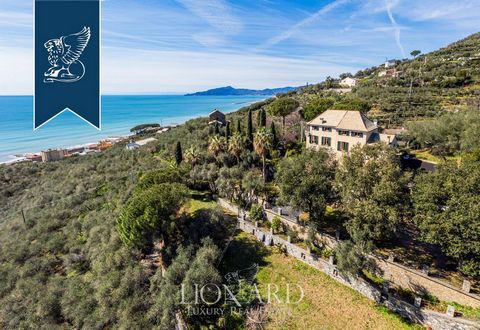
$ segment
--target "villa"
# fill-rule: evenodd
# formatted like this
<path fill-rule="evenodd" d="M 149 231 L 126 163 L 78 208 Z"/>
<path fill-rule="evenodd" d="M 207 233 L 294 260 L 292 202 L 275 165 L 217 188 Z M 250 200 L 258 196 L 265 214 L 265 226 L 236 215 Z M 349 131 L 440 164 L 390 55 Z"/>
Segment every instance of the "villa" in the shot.
<path fill-rule="evenodd" d="M 346 77 L 340 81 L 340 85 L 344 87 L 351 88 L 355 87 L 357 85 L 358 81 L 356 78 L 348 77 Z"/>
<path fill-rule="evenodd" d="M 209 124 L 214 124 L 216 123 L 222 126 L 226 125 L 227 122 L 225 114 L 218 110 L 219 109 L 214 109 L 209 115 Z"/>
<path fill-rule="evenodd" d="M 338 156 L 350 150 L 355 145 L 362 145 L 384 142 L 392 146 L 398 146 L 397 140 L 395 135 L 379 133 L 379 128 L 376 121 L 369 120 L 364 114 L 359 111 L 345 110 L 327 110 L 311 121 L 307 123 L 307 148 L 311 148 L 317 150 L 322 147 L 330 149 Z"/>

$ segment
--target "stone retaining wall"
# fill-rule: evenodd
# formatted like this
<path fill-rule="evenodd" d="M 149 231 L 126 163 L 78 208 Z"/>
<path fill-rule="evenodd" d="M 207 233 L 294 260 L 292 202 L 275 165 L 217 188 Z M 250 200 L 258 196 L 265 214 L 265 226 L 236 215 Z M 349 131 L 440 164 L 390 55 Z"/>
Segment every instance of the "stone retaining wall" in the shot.
<path fill-rule="evenodd" d="M 382 273 L 383 278 L 403 288 L 409 289 L 415 292 L 428 292 L 443 301 L 452 301 L 462 305 L 473 306 L 471 307 L 480 308 L 480 296 L 468 293 L 456 288 L 450 284 L 416 270 L 392 261 L 375 256 L 371 256 Z"/>
<path fill-rule="evenodd" d="M 409 289 L 415 292 L 421 291 L 430 293 L 443 301 L 452 301 L 464 305 L 476 308 L 480 308 L 480 296 L 462 291 L 462 290 L 442 280 L 427 275 L 417 270 L 405 266 L 399 263 L 372 255 L 371 257 L 377 264 L 381 276 L 392 283 L 405 289 Z M 267 219 L 271 221 L 274 216 L 279 216 L 282 222 L 299 232 L 299 237 L 304 240 L 307 234 L 305 228 L 287 218 L 267 209 L 265 211 Z M 335 248 L 338 242 L 333 236 L 320 233 L 316 234 L 317 239 L 331 249 Z M 238 208 L 234 205 L 223 199 L 219 199 L 219 204 L 234 213 L 239 214 Z"/>
<path fill-rule="evenodd" d="M 451 317 L 444 314 L 418 308 L 403 301 L 390 297 L 387 300 L 377 288 L 360 278 L 355 278 L 343 275 L 338 272 L 336 266 L 311 254 L 307 251 L 277 236 L 267 232 L 249 222 L 238 218 L 239 228 L 245 232 L 253 235 L 267 246 L 271 246 L 279 244 L 285 248 L 288 254 L 305 263 L 323 272 L 337 281 L 352 288 L 366 297 L 409 319 L 414 322 L 430 326 L 434 330 L 449 330 L 453 329 L 460 330 L 480 330 L 480 326 L 478 323 L 462 319 Z"/>
<path fill-rule="evenodd" d="M 298 232 L 301 239 L 307 239 L 307 234 L 305 231 L 305 227 L 293 222 L 289 219 L 285 217 L 278 214 L 271 210 L 265 209 L 265 213 L 268 220 L 271 222 L 274 217 L 278 216 L 283 223 L 288 226 L 292 228 Z M 315 235 L 317 240 L 329 248 L 334 249 L 338 243 L 336 239 L 330 235 L 319 233 L 317 232 Z"/>

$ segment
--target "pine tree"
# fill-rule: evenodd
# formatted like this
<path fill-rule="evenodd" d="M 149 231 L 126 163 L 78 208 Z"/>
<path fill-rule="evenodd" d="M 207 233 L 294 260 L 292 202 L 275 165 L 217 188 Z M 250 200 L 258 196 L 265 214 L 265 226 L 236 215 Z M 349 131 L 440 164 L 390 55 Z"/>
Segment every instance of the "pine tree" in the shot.
<path fill-rule="evenodd" d="M 253 151 L 253 131 L 252 116 L 252 112 L 250 109 L 248 113 L 247 130 L 247 148 L 251 151 Z"/>
<path fill-rule="evenodd" d="M 275 125 L 273 119 L 270 126 L 270 132 L 272 136 L 272 145 L 275 149 L 277 147 L 278 141 L 276 131 Z"/>
<path fill-rule="evenodd" d="M 176 164 L 179 165 L 180 165 L 183 160 L 183 156 L 182 149 L 180 141 L 178 141 L 176 147 L 175 152 L 175 156 Z"/>

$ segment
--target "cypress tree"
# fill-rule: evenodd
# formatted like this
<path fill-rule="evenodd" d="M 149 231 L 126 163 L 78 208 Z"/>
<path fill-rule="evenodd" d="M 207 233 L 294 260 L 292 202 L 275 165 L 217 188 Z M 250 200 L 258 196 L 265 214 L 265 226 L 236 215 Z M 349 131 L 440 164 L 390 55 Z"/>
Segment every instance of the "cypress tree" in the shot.
<path fill-rule="evenodd" d="M 175 156 L 176 164 L 179 165 L 180 165 L 183 160 L 183 156 L 182 149 L 180 141 L 178 141 L 176 147 L 175 152 Z"/>
<path fill-rule="evenodd" d="M 262 108 L 260 115 L 260 126 L 262 127 L 266 127 L 266 111 L 263 109 Z"/>
<path fill-rule="evenodd" d="M 250 108 L 248 112 L 247 129 L 247 146 L 250 151 L 253 151 L 253 131 L 252 116 L 252 112 Z"/>
<path fill-rule="evenodd" d="M 236 131 L 240 134 L 242 133 L 241 126 L 241 124 L 240 119 L 237 119 L 237 124 Z"/>
<path fill-rule="evenodd" d="M 272 136 L 272 145 L 275 149 L 277 147 L 278 141 L 276 131 L 275 125 L 273 119 L 271 123 L 270 129 Z"/>
<path fill-rule="evenodd" d="M 227 121 L 225 129 L 225 136 L 227 140 L 227 142 L 230 136 L 230 123 L 231 122 Z"/>

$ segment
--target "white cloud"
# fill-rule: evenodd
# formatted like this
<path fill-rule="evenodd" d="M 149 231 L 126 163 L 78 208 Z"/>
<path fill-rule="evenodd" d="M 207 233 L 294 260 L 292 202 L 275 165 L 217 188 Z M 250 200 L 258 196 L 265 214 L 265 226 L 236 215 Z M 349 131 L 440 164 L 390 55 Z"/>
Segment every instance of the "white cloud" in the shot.
<path fill-rule="evenodd" d="M 24 49 L 20 48 L 10 48 L 0 47 L 0 70 L 1 74 L 0 79 L 0 94 L 5 95 L 31 95 L 33 91 L 33 50 L 28 48 Z"/>
<path fill-rule="evenodd" d="M 316 12 L 292 26 L 288 29 L 272 38 L 259 47 L 259 49 L 266 49 L 271 47 L 278 43 L 290 38 L 293 35 L 302 29 L 302 28 L 311 24 L 317 20 L 322 16 L 328 13 L 343 4 L 349 2 L 349 0 L 337 0 L 322 8 Z"/>
<path fill-rule="evenodd" d="M 31 28 L 33 20 L 33 15 L 28 13 L 19 12 L 13 11 L 1 11 L 0 14 L 0 26 L 17 27 L 24 27 Z"/>
<path fill-rule="evenodd" d="M 229 34 L 236 34 L 242 32 L 243 24 L 236 16 L 232 14 L 232 11 L 225 1 L 221 0 L 210 0 L 206 1 L 190 0 L 176 0 L 191 12 L 207 22 L 211 26 L 217 29 L 218 31 Z"/>
<path fill-rule="evenodd" d="M 476 0 L 462 0 L 448 1 L 428 0 L 416 1 L 408 0 L 401 7 L 402 13 L 411 19 L 418 21 L 435 20 L 449 20 L 453 22 L 468 18 L 474 18 L 478 20 L 480 9 L 480 1 Z"/>
<path fill-rule="evenodd" d="M 338 64 L 331 62 L 326 58 L 291 59 L 287 58 L 239 53 L 225 53 L 182 51 L 170 51 L 127 49 L 120 48 L 105 48 L 102 52 L 102 92 L 107 94 L 120 93 L 181 93 L 228 85 L 246 88 L 260 88 L 302 85 L 308 82 L 313 83 L 321 81 L 327 76 L 336 76 L 340 73 L 349 71 L 353 72 L 359 69 L 348 64 Z M 0 77 L 0 94 L 6 95 L 17 94 L 31 94 L 33 89 L 32 81 L 33 61 L 30 49 L 0 49 L 0 69 L 2 73 Z"/>
<path fill-rule="evenodd" d="M 355 71 L 356 67 L 346 66 L 315 59 L 291 59 L 279 57 L 237 53 L 194 52 L 186 51 L 142 51 L 111 48 L 104 51 L 105 60 L 103 64 L 103 92 L 108 93 L 127 92 L 131 93 L 180 92 L 193 91 L 228 85 L 247 88 L 262 88 L 293 85 L 302 85 L 308 82 L 318 82 L 328 75 L 334 76 L 346 71 Z"/>
<path fill-rule="evenodd" d="M 393 15 L 392 11 L 392 7 L 394 4 L 393 2 L 389 0 L 385 0 L 386 2 L 386 10 L 389 18 L 394 29 L 395 41 L 401 53 L 403 58 L 405 58 L 406 54 L 403 46 L 401 42 L 401 30 L 396 21 Z"/>

